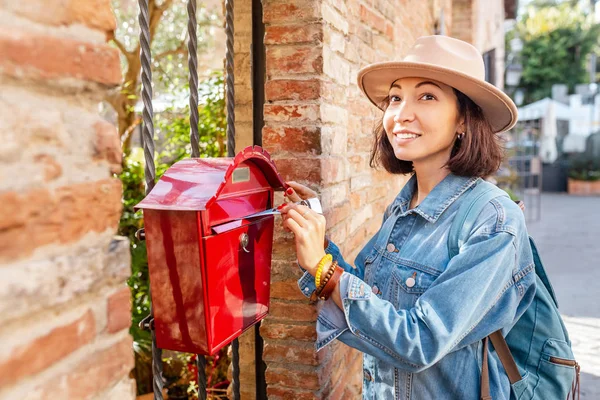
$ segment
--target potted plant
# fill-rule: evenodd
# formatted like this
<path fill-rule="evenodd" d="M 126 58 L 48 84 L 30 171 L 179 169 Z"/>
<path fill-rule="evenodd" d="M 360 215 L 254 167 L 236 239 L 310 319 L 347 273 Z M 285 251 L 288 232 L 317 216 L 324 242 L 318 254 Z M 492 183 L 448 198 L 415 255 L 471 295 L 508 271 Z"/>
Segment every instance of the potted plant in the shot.
<path fill-rule="evenodd" d="M 573 161 L 569 169 L 568 190 L 568 194 L 583 195 L 600 195 L 600 160 L 589 158 L 581 158 Z"/>

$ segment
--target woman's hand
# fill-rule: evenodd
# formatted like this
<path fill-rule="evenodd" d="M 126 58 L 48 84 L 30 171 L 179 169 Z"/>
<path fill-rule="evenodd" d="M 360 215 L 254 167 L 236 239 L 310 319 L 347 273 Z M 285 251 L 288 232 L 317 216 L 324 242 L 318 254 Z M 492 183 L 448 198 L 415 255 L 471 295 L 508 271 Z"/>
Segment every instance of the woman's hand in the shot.
<path fill-rule="evenodd" d="M 283 226 L 294 234 L 295 238 L 297 258 L 300 265 L 314 276 L 316 272 L 318 264 L 325 255 L 323 244 L 325 236 L 326 222 L 325 217 L 305 206 L 294 204 L 288 204 L 280 210 L 283 220 Z"/>
<path fill-rule="evenodd" d="M 314 191 L 306 186 L 300 184 L 294 181 L 286 182 L 289 187 L 285 192 L 285 196 L 289 202 L 298 202 L 310 198 L 317 198 L 318 194 Z"/>

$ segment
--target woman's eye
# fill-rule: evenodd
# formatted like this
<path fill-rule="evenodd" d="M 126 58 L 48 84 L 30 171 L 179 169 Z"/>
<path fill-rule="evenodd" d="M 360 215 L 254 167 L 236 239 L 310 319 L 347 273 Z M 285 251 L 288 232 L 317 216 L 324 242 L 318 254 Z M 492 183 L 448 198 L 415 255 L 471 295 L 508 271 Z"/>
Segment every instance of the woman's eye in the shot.
<path fill-rule="evenodd" d="M 434 96 L 430 94 L 424 94 L 421 98 L 421 99 L 428 100 L 434 100 L 436 99 L 435 96 Z"/>
<path fill-rule="evenodd" d="M 396 95 L 392 95 L 388 98 L 390 98 L 390 102 L 397 102 L 401 101 L 401 98 L 398 96 Z"/>

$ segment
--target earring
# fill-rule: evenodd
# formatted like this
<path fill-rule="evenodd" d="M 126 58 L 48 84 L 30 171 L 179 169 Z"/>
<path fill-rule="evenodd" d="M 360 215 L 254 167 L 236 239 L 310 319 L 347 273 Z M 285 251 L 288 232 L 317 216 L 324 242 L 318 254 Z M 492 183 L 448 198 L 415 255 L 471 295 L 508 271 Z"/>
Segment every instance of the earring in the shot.
<path fill-rule="evenodd" d="M 465 132 L 461 133 L 457 136 L 458 140 L 462 140 L 464 137 L 465 133 L 463 133 Z"/>

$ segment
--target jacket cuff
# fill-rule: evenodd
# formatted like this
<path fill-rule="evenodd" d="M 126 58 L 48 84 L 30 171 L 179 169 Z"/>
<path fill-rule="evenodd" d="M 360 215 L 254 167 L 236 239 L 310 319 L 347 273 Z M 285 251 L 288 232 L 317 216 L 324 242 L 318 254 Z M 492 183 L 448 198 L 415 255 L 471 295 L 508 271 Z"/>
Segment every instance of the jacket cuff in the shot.
<path fill-rule="evenodd" d="M 310 298 L 311 295 L 316 289 L 315 281 L 313 276 L 307 272 L 305 271 L 301 278 L 298 281 L 298 286 L 302 293 L 305 297 Z"/>
<path fill-rule="evenodd" d="M 343 311 L 337 306 L 331 297 L 326 301 L 325 301 L 317 318 L 316 332 L 317 330 L 316 350 L 318 351 L 325 347 L 349 328 L 346 322 L 346 318 Z M 338 283 L 341 291 L 346 290 L 349 279 L 352 275 L 348 273 L 344 272 L 341 277 Z"/>

